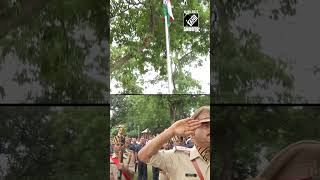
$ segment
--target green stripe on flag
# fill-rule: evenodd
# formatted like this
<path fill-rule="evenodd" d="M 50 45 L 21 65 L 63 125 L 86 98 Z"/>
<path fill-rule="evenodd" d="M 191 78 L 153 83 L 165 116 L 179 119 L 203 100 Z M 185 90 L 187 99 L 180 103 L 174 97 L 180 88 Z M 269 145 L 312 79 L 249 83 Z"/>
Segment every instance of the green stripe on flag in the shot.
<path fill-rule="evenodd" d="M 169 27 L 171 23 L 171 19 L 173 22 L 174 18 L 172 12 L 172 11 L 171 7 L 172 9 L 171 1 L 169 0 L 163 0 L 163 14 L 166 18 L 167 17 L 168 28 Z"/>
<path fill-rule="evenodd" d="M 170 17 L 168 12 L 167 7 L 164 3 L 163 6 L 163 14 L 166 19 L 167 17 L 167 23 L 168 27 L 169 27 L 171 23 L 170 22 Z"/>

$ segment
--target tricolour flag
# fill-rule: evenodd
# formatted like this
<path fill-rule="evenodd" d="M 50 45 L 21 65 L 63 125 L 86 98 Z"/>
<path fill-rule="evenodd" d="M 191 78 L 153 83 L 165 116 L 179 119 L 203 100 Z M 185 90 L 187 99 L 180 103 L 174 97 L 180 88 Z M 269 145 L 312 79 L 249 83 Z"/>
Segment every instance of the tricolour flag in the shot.
<path fill-rule="evenodd" d="M 172 7 L 171 0 L 163 0 L 163 9 L 164 17 L 165 15 L 168 19 L 168 25 L 170 25 L 170 21 L 171 23 L 174 19 L 172 11 Z"/>

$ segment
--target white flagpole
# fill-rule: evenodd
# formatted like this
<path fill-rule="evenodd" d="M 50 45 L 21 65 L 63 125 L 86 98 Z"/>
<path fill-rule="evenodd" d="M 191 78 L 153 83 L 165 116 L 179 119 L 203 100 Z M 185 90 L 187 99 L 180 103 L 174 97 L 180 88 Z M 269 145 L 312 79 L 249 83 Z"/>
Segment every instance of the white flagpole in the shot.
<path fill-rule="evenodd" d="M 172 94 L 173 88 L 172 76 L 171 69 L 170 51 L 169 46 L 169 34 L 167 20 L 168 22 L 167 17 L 167 15 L 165 15 L 165 25 L 166 41 L 166 50 L 167 62 L 167 66 L 168 82 L 168 88 L 169 94 Z"/>

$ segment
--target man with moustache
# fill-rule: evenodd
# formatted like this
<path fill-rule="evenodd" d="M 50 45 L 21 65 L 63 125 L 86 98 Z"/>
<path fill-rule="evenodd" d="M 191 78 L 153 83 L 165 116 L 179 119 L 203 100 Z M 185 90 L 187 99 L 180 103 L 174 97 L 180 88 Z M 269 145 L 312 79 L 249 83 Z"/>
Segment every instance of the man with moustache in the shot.
<path fill-rule="evenodd" d="M 153 166 L 158 167 L 168 173 L 171 179 L 172 180 L 179 180 L 183 179 L 190 180 L 206 180 L 210 179 L 210 106 L 203 106 L 196 110 L 192 117 L 176 121 L 176 122 L 149 143 L 139 151 L 138 156 L 139 159 Z M 162 145 L 169 141 L 173 136 L 185 136 L 183 137 L 191 136 L 194 146 L 193 148 L 187 148 L 179 146 L 174 147 L 172 150 L 160 151 Z"/>

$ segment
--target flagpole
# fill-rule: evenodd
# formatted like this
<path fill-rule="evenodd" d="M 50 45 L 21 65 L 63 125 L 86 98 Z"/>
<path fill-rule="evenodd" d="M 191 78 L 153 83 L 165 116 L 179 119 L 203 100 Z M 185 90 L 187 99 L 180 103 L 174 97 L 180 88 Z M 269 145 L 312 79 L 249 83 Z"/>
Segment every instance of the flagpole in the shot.
<path fill-rule="evenodd" d="M 167 66 L 168 82 L 168 88 L 169 94 L 172 94 L 173 88 L 172 76 L 171 67 L 171 62 L 170 55 L 169 42 L 170 44 L 169 39 L 168 23 L 168 19 L 166 14 L 165 17 L 165 26 L 166 42 L 166 50 L 167 62 Z"/>

